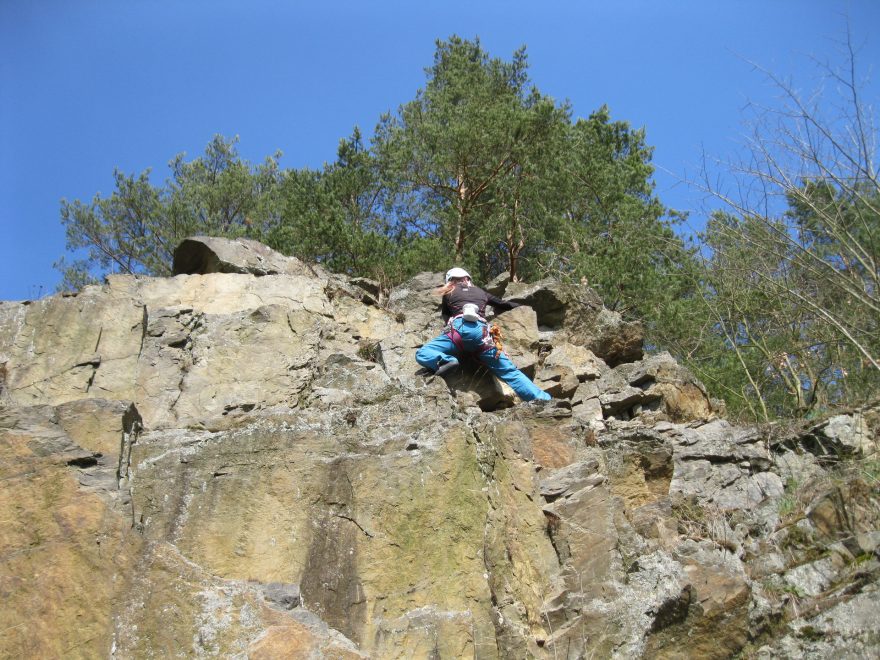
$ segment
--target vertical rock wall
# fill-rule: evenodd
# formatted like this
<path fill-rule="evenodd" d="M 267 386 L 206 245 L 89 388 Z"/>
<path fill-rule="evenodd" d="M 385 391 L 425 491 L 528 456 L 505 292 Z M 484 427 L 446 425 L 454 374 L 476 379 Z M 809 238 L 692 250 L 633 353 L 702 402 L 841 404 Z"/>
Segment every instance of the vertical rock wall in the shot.
<path fill-rule="evenodd" d="M 594 292 L 549 281 L 531 285 L 496 283 L 494 292 L 528 304 L 499 316 L 510 356 L 557 400 L 551 405 L 524 404 L 473 363 L 445 382 L 422 372 L 412 357 L 416 348 L 440 330 L 436 274 L 422 274 L 383 297 L 373 283 L 330 275 L 252 243 L 195 238 L 180 247 L 174 278 L 114 277 L 77 295 L 0 305 L 0 657 L 502 658 L 816 656 L 873 654 L 878 647 L 876 607 L 878 519 L 876 412 L 844 415 L 789 435 L 730 425 L 694 378 L 667 354 L 643 357 L 640 329 L 604 309 Z"/>

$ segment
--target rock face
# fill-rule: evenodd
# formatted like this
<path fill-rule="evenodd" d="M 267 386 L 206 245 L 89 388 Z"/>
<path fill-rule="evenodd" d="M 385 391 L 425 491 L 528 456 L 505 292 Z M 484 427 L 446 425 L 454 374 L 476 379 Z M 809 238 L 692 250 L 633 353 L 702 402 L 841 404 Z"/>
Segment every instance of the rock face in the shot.
<path fill-rule="evenodd" d="M 316 267 L 309 267 L 298 259 L 282 255 L 256 241 L 242 238 L 234 241 L 204 236 L 187 238 L 174 250 L 172 270 L 173 274 L 249 273 L 259 276 L 277 274 L 302 275 L 307 276 L 324 272 Z"/>
<path fill-rule="evenodd" d="M 605 309 L 593 291 L 544 282 L 533 285 L 494 283 L 498 294 L 530 304 L 498 315 L 511 358 L 557 399 L 552 405 L 523 404 L 474 363 L 447 381 L 425 374 L 414 361 L 414 349 L 440 332 L 438 274 L 423 273 L 384 296 L 376 283 L 330 275 L 251 242 L 198 237 L 180 245 L 172 279 L 112 276 L 106 285 L 34 302 L 0 304 L 0 615 L 0 657 L 492 658 L 872 656 L 880 647 L 876 606 L 880 519 L 876 465 L 876 410 L 841 415 L 792 434 L 733 426 L 721 418 L 702 385 L 665 353 L 643 357 L 640 329 Z"/>

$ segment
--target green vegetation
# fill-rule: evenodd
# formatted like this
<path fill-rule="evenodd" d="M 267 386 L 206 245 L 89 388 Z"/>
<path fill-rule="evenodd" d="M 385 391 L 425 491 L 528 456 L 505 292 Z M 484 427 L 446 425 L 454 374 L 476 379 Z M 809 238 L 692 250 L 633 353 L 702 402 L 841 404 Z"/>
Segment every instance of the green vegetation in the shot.
<path fill-rule="evenodd" d="M 369 277 L 391 286 L 422 270 L 445 270 L 453 260 L 484 281 L 506 271 L 515 279 L 532 279 L 550 273 L 577 281 L 584 277 L 604 296 L 607 306 L 644 317 L 661 292 L 678 291 L 672 271 L 687 254 L 653 192 L 651 154 L 644 132 L 612 118 L 602 106 L 587 119 L 572 120 L 570 107 L 540 93 L 528 78 L 525 49 L 515 52 L 510 62 L 488 56 L 479 43 L 454 37 L 439 43 L 424 86 L 412 100 L 380 118 L 369 145 L 357 128 L 339 143 L 336 160 L 319 170 L 279 168 L 277 153 L 258 166 L 239 158 L 235 140 L 216 136 L 203 155 L 187 162 L 182 154 L 171 160 L 171 177 L 161 187 L 151 184 L 149 170 L 137 176 L 116 173 L 116 191 L 108 198 L 97 197 L 90 203 L 61 201 L 69 250 L 85 250 L 85 259 L 62 264 L 65 288 L 75 288 L 108 272 L 168 274 L 173 249 L 182 238 L 195 234 L 256 238 L 285 253 L 322 264 L 333 271 Z"/>
<path fill-rule="evenodd" d="M 360 340 L 356 355 L 363 359 L 372 362 L 379 362 L 379 357 L 380 353 L 379 346 L 379 342 L 377 342 L 366 340 Z"/>
<path fill-rule="evenodd" d="M 170 162 L 170 178 L 156 186 L 147 171 L 135 176 L 116 172 L 116 191 L 89 203 L 61 201 L 68 248 L 83 258 L 59 262 L 66 288 L 77 288 L 111 272 L 167 275 L 174 247 L 188 235 L 245 236 L 334 271 L 376 279 L 386 289 L 422 270 L 444 271 L 453 261 L 484 281 L 506 271 L 512 279 L 533 280 L 546 275 L 594 287 L 609 307 L 646 324 L 649 348 L 669 350 L 701 378 L 713 394 L 727 400 L 729 412 L 761 420 L 792 416 L 809 417 L 837 404 L 857 404 L 873 396 L 880 386 L 880 201 L 875 153 L 876 130 L 858 95 L 851 57 L 843 71 L 828 69 L 832 97 L 811 96 L 810 105 L 780 79 L 770 76 L 783 94 L 779 113 L 762 113 L 749 142 L 753 151 L 743 165 L 727 164 L 725 176 L 740 177 L 739 191 L 759 191 L 761 196 L 735 199 L 705 185 L 726 207 L 712 214 L 697 242 L 689 243 L 675 229 L 682 217 L 654 196 L 652 154 L 644 129 L 634 129 L 601 106 L 586 118 L 573 118 L 570 107 L 541 93 L 529 78 L 525 49 L 517 50 L 509 61 L 489 56 L 479 42 L 454 37 L 437 43 L 434 59 L 415 98 L 380 118 L 369 142 L 357 128 L 339 143 L 335 161 L 319 169 L 281 169 L 278 153 L 255 165 L 239 158 L 235 140 L 216 136 L 203 155 L 188 161 L 181 153 Z M 842 109 L 842 114 L 826 117 L 824 108 Z"/>
<path fill-rule="evenodd" d="M 748 411 L 752 417 L 765 420 L 779 416 L 814 416 L 837 404 L 857 404 L 875 396 L 880 388 L 880 187 L 877 176 L 877 128 L 868 103 L 862 100 L 853 48 L 847 39 L 842 66 L 822 65 L 816 92 L 804 95 L 783 78 L 764 72 L 779 94 L 776 107 L 756 109 L 743 160 L 722 165 L 731 195 L 713 185 L 714 173 L 706 172 L 703 188 L 725 206 L 711 218 L 702 237 L 705 258 L 701 268 L 700 304 L 711 324 L 708 343 L 700 345 L 693 334 L 688 351 L 699 354 L 697 371 L 726 398 L 731 408 Z"/>
<path fill-rule="evenodd" d="M 782 520 L 786 521 L 802 513 L 802 505 L 800 501 L 798 492 L 801 485 L 797 479 L 789 478 L 785 486 L 784 495 L 779 499 L 778 506 L 779 515 Z"/>

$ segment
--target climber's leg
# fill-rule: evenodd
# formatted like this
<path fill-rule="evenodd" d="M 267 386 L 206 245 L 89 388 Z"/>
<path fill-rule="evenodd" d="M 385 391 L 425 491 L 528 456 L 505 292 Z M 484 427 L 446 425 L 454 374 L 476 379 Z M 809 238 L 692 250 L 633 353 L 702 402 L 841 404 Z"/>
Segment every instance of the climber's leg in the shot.
<path fill-rule="evenodd" d="M 435 373 L 442 365 L 454 363 L 458 365 L 458 357 L 459 351 L 451 339 L 444 334 L 441 335 L 420 347 L 416 353 L 416 360 L 421 366 Z"/>
<path fill-rule="evenodd" d="M 499 378 L 508 384 L 523 401 L 539 400 L 551 400 L 551 396 L 536 386 L 526 375 L 522 373 L 504 353 L 498 354 L 497 348 L 479 354 L 480 360 Z"/>

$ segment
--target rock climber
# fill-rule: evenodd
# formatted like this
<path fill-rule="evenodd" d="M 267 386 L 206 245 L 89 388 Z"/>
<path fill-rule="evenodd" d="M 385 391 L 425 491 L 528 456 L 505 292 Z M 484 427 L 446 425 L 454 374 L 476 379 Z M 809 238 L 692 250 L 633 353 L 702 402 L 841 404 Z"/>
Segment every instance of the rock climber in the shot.
<path fill-rule="evenodd" d="M 446 272 L 444 286 L 436 290 L 437 295 L 442 295 L 441 313 L 446 326 L 440 335 L 422 346 L 416 353 L 416 360 L 422 366 L 440 376 L 448 375 L 456 370 L 465 354 L 472 354 L 496 376 L 508 384 L 523 401 L 550 400 L 551 396 L 536 386 L 526 375 L 521 372 L 496 344 L 484 315 L 486 305 L 492 305 L 495 310 L 508 310 L 518 307 L 518 303 L 501 300 L 474 285 L 468 272 L 461 268 L 455 267 Z"/>

